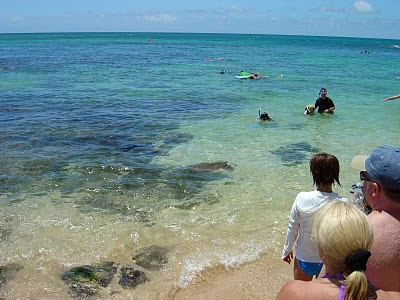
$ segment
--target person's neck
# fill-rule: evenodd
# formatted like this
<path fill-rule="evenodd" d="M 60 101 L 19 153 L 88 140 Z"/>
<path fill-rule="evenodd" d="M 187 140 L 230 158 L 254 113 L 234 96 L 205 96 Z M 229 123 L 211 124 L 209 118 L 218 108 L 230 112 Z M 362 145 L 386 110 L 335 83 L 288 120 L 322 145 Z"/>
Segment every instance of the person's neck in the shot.
<path fill-rule="evenodd" d="M 333 266 L 325 265 L 325 274 L 335 275 L 340 272 L 343 271 L 338 268 Z"/>
<path fill-rule="evenodd" d="M 318 184 L 317 187 L 317 191 L 323 192 L 332 193 L 332 184 Z"/>
<path fill-rule="evenodd" d="M 397 219 L 400 219 L 400 203 L 396 202 L 391 200 L 386 197 L 383 197 L 374 205 L 373 210 L 379 211 L 383 211 L 388 213 Z"/>

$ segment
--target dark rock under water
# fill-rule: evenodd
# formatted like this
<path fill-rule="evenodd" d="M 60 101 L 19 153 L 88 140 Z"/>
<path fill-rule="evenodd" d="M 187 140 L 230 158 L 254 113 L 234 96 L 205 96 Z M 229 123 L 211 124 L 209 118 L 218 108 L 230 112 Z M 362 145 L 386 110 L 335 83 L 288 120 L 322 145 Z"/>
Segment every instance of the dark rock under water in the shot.
<path fill-rule="evenodd" d="M 68 291 L 71 296 L 76 299 L 96 299 L 100 296 L 98 294 L 101 289 L 110 285 L 119 269 L 119 279 L 118 284 L 125 289 L 134 289 L 138 285 L 148 281 L 146 274 L 142 271 L 137 269 L 133 266 L 119 266 L 119 264 L 114 262 L 106 262 L 92 265 L 87 265 L 75 267 L 64 272 L 61 276 L 62 280 L 68 285 Z"/>
<path fill-rule="evenodd" d="M 93 265 L 86 265 L 73 268 L 64 272 L 61 277 L 63 281 L 67 283 L 69 292 L 71 296 L 75 298 L 82 299 L 89 298 L 94 296 L 100 291 L 100 287 L 105 287 L 109 285 L 117 271 L 117 268 L 114 262 L 106 262 Z"/>
<path fill-rule="evenodd" d="M 2 266 L 0 266 L 0 289 L 2 289 L 7 283 L 9 281 L 13 279 L 18 271 L 22 270 L 23 268 L 22 266 L 15 264 L 11 263 L 13 264 L 9 264 Z"/>
<path fill-rule="evenodd" d="M 284 165 L 288 166 L 292 166 L 304 163 L 308 161 L 309 155 L 311 153 L 316 153 L 320 151 L 320 148 L 314 147 L 309 144 L 305 142 L 301 142 L 297 143 L 292 143 L 285 146 L 281 146 L 276 150 L 270 152 L 280 157 Z"/>
<path fill-rule="evenodd" d="M 120 270 L 121 276 L 119 282 L 120 285 L 125 289 L 133 289 L 138 285 L 147 281 L 148 279 L 144 272 L 139 270 L 136 270 L 132 267 L 126 266 L 128 267 L 122 267 Z"/>
<path fill-rule="evenodd" d="M 148 270 L 160 270 L 168 261 L 167 252 L 168 254 L 168 248 L 162 247 L 155 245 L 151 245 L 151 246 L 139 249 L 135 253 L 132 259 L 136 264 Z"/>

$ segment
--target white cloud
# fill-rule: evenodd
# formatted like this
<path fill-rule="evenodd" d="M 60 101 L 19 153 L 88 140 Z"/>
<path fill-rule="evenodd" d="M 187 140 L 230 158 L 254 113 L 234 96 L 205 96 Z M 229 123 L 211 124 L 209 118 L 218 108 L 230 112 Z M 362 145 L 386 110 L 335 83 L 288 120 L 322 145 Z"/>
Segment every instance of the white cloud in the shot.
<path fill-rule="evenodd" d="M 230 14 L 232 14 L 237 13 L 235 14 L 250 13 L 254 11 L 254 8 L 247 8 L 236 5 L 233 5 L 225 11 Z"/>
<path fill-rule="evenodd" d="M 354 1 L 352 7 L 348 7 L 328 6 L 320 6 L 311 10 L 312 11 L 316 11 L 326 13 L 370 13 L 374 11 L 373 7 L 369 2 L 361 0 L 357 0 L 359 1 Z"/>
<path fill-rule="evenodd" d="M 336 17 L 332 16 L 328 18 L 328 22 L 327 22 L 330 27 L 335 27 L 337 25 L 337 21 Z"/>
<path fill-rule="evenodd" d="M 172 23 L 176 21 L 176 17 L 171 15 L 165 14 L 162 14 L 158 15 L 145 15 L 144 18 L 147 21 L 154 23 Z"/>
<path fill-rule="evenodd" d="M 325 6 L 320 6 L 319 9 L 319 11 L 324 12 L 329 10 L 329 8 Z"/>
<path fill-rule="evenodd" d="M 236 5 L 234 5 L 230 7 L 229 12 L 236 13 L 240 13 L 244 11 L 244 9 Z"/>
<path fill-rule="evenodd" d="M 13 16 L 15 17 L 11 17 L 9 20 L 9 22 L 14 23 L 18 23 L 24 21 L 24 17 L 20 16 Z"/>
<path fill-rule="evenodd" d="M 371 4 L 365 1 L 359 0 L 361 1 L 355 1 L 353 4 L 353 8 L 354 8 L 356 12 L 363 13 L 369 13 L 374 11 L 374 9 Z"/>

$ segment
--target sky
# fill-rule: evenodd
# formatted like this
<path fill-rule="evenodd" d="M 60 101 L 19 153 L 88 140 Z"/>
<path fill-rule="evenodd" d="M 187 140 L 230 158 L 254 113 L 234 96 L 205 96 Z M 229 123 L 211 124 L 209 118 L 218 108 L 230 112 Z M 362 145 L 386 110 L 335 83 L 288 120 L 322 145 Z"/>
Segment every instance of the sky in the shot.
<path fill-rule="evenodd" d="M 213 33 L 242 33 L 357 37 L 400 39 L 400 0 L 250 0 L 244 1 L 232 0 L 0 0 L 0 33 L 63 32 L 190 32 Z"/>

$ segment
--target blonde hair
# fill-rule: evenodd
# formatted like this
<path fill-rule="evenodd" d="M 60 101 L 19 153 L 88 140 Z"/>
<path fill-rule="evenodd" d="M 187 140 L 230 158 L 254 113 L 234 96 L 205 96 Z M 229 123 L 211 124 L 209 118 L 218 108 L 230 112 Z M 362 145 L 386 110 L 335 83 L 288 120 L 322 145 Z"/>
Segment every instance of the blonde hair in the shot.
<path fill-rule="evenodd" d="M 342 201 L 333 201 L 320 209 L 315 215 L 313 224 L 312 233 L 314 239 L 328 256 L 333 259 L 335 263 L 340 269 L 346 280 L 345 299 L 365 299 L 368 289 L 368 283 L 364 270 L 359 270 L 351 271 L 345 262 L 346 258 L 358 251 L 370 251 L 373 241 L 373 229 L 371 224 L 366 215 L 359 210 L 355 206 Z"/>

